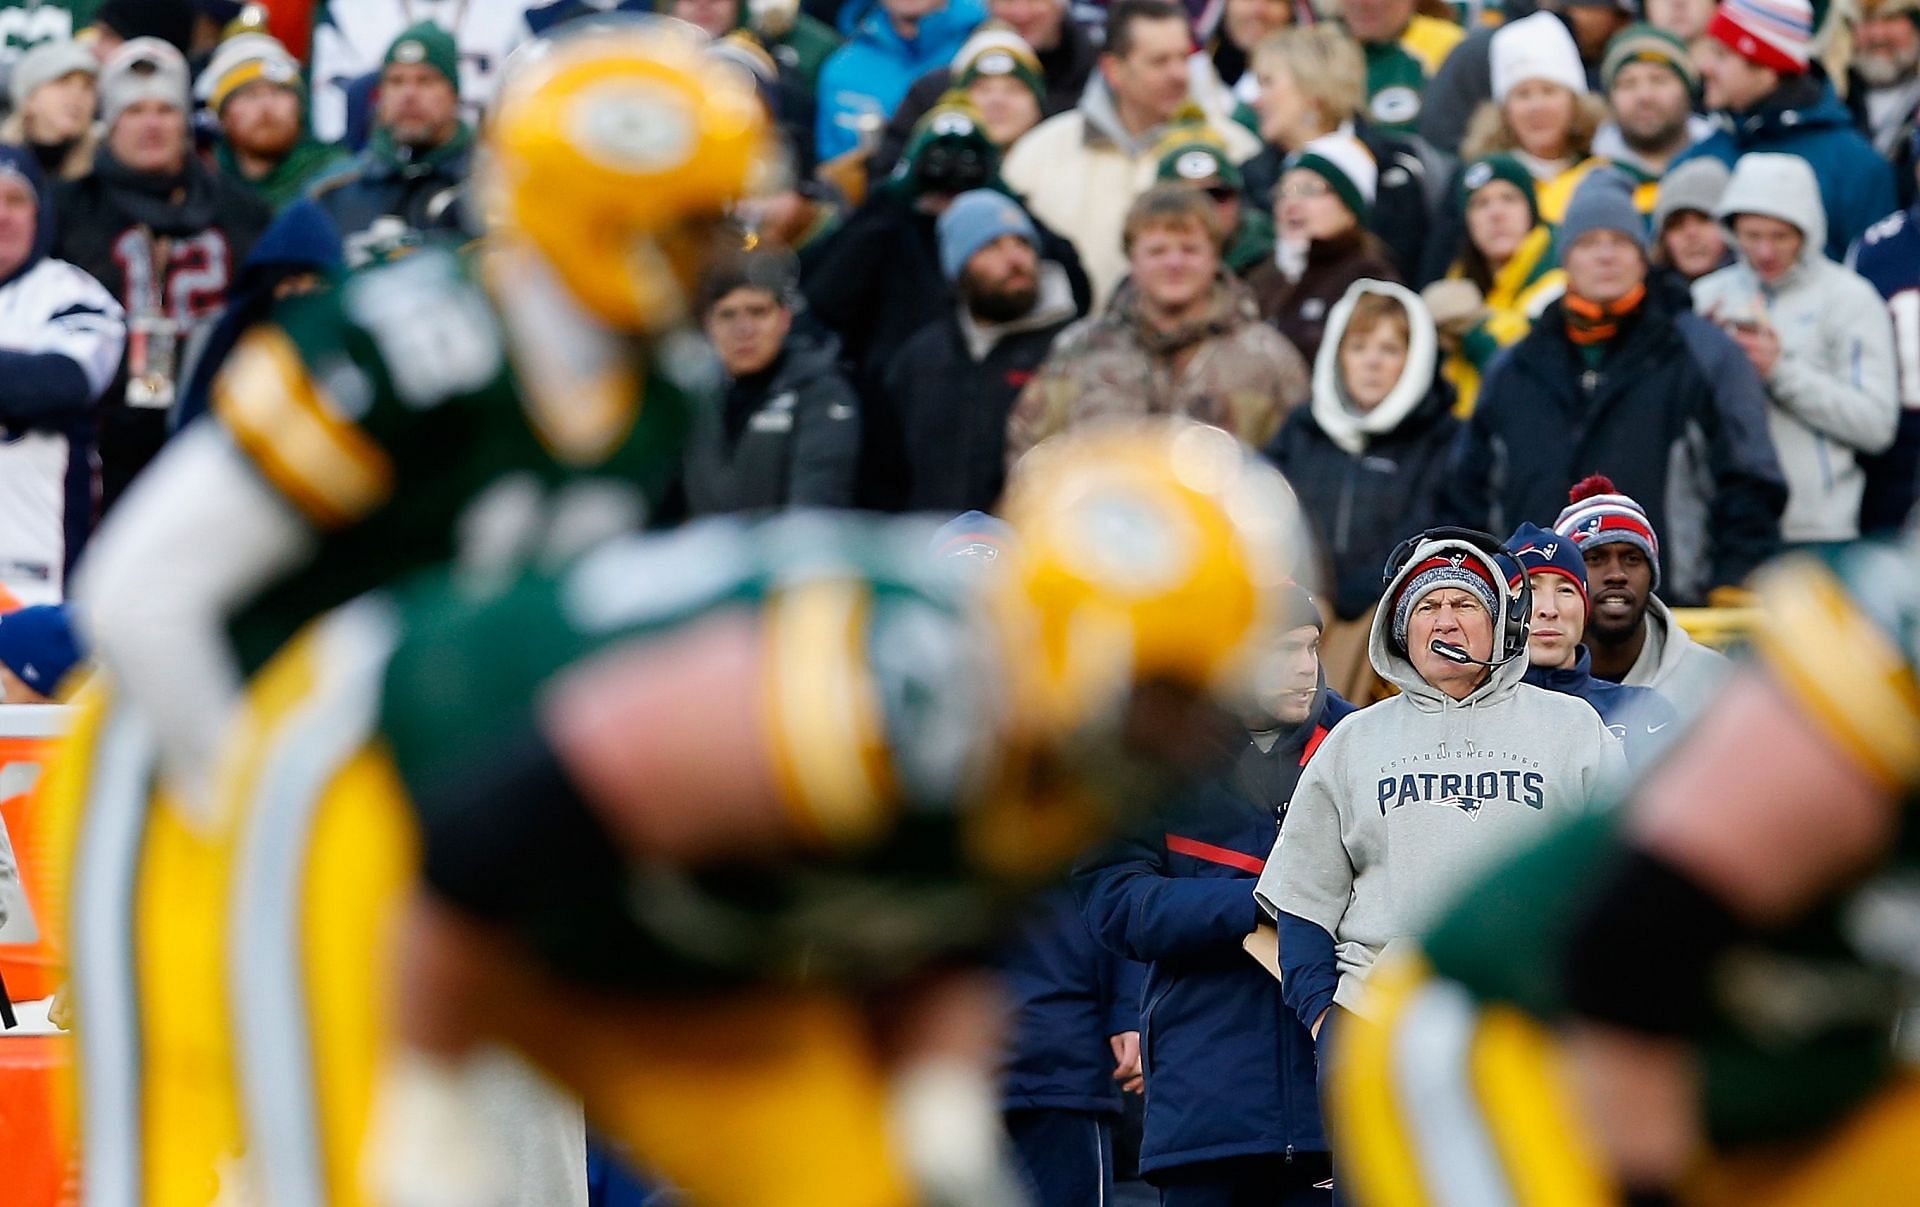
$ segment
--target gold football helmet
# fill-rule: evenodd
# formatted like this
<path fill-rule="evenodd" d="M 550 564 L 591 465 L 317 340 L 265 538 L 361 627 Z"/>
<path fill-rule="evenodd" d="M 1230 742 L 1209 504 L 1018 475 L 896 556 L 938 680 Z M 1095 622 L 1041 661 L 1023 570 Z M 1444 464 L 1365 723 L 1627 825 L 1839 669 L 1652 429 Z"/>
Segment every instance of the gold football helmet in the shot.
<path fill-rule="evenodd" d="M 587 310 L 619 329 L 647 333 L 682 319 L 720 217 L 767 169 L 769 138 L 767 114 L 745 73 L 710 56 L 699 31 L 667 18 L 615 23 L 591 22 L 532 47 L 508 72 L 488 128 L 489 212 L 534 245 Z"/>
<path fill-rule="evenodd" d="M 1181 419 L 1088 424 L 1041 444 L 1020 461 L 1011 477 L 1001 512 L 1016 533 L 1006 576 L 1037 655 L 1024 684 L 1031 704 L 1059 730 L 1068 730 L 1123 701 L 1132 686 L 1159 681 L 1213 696 L 1223 705 L 1236 706 L 1253 694 L 1278 635 L 1280 599 L 1302 547 L 1296 500 L 1280 474 L 1224 430 Z"/>

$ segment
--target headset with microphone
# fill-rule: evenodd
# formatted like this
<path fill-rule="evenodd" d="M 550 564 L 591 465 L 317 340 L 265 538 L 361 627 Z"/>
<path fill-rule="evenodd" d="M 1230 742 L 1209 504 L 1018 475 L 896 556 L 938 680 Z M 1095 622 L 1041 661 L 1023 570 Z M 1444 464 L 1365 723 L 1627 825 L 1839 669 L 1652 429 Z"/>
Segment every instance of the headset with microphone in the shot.
<path fill-rule="evenodd" d="M 1434 545 L 1464 546 L 1484 563 L 1497 582 L 1506 583 L 1505 599 L 1501 614 L 1499 656 L 1490 660 L 1476 659 L 1463 647 L 1437 639 L 1429 642 L 1430 651 L 1452 663 L 1496 669 L 1525 655 L 1530 628 L 1532 592 L 1526 575 L 1520 571 L 1520 564 L 1503 542 L 1483 531 L 1462 527 L 1441 526 L 1422 531 L 1398 544 L 1388 557 L 1383 572 L 1383 590 L 1389 589 L 1414 556 Z"/>

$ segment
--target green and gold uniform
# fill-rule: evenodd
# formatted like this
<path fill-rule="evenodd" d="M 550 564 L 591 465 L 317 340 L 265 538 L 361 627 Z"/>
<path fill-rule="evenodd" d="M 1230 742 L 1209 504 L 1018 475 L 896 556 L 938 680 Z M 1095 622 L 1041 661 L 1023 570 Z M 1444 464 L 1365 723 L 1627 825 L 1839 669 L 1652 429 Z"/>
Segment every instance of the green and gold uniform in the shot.
<path fill-rule="evenodd" d="M 1388 1207 L 1432 1203 L 1599 1204 L 1614 1200 L 1580 1126 L 1549 1027 L 1569 1014 L 1563 970 L 1574 929 L 1624 851 L 1618 815 L 1583 820 L 1503 864 L 1466 892 L 1423 940 L 1423 957 L 1380 969 L 1370 985 L 1371 1018 L 1343 1038 L 1334 1108 L 1363 1201 Z M 1734 945 L 1711 972 L 1713 1019 L 1697 1036 L 1704 1123 L 1717 1156 L 1681 1189 L 1683 1202 L 1798 1205 L 1911 1202 L 1920 1191 L 1912 1147 L 1920 1129 L 1920 1080 L 1896 1058 L 1893 1036 L 1920 971 L 1920 817 L 1909 805 L 1886 856 L 1871 872 L 1791 925 Z M 1920 785 L 1920 542 L 1900 547 L 1859 543 L 1822 558 L 1798 555 L 1769 569 L 1760 580 L 1755 648 L 1806 718 L 1885 784 L 1910 797 Z"/>
<path fill-rule="evenodd" d="M 969 592 L 929 555 L 930 528 L 916 522 L 801 515 L 752 526 L 728 519 L 605 544 L 562 573 L 530 573 L 478 595 L 460 576 L 442 573 L 338 609 L 301 633 L 254 681 L 245 722 L 251 759 L 228 783 L 240 815 L 223 896 L 185 904 L 215 914 L 227 972 L 221 1010 L 204 1001 L 204 1028 L 229 1027 L 245 1059 L 238 1073 L 255 1161 L 275 1203 L 359 1204 L 354 1178 L 386 1037 L 382 1011 L 393 928 L 435 825 L 471 833 L 520 820 L 480 815 L 459 794 L 530 726 L 535 703 L 555 675 L 598 654 L 674 638 L 729 613 L 756 617 L 765 645 L 759 710 L 784 804 L 825 853 L 797 867 L 685 871 L 628 863 L 597 828 L 554 863 L 522 868 L 513 857 L 477 872 L 512 900 L 494 919 L 512 927 L 569 984 L 635 1004 L 620 1029 L 601 1033 L 593 1020 L 555 1019 L 559 1049 L 533 1053 L 579 1091 L 599 1126 L 701 1202 L 814 1207 L 905 1204 L 909 1197 L 886 1138 L 885 1085 L 855 995 L 985 941 L 1020 877 L 983 873 L 1003 839 L 1031 852 L 1045 809 L 1012 809 L 991 789 L 1009 769 L 1003 647 Z"/>
<path fill-rule="evenodd" d="M 693 399 L 714 379 L 701 358 L 667 338 L 647 348 L 590 324 L 541 273 L 491 250 L 469 257 L 433 248 L 351 274 L 327 292 L 289 300 L 237 347 L 214 388 L 214 418 L 260 475 L 311 524 L 317 545 L 300 567 L 267 587 L 230 622 L 239 669 L 250 678 L 306 623 L 344 601 L 426 567 L 451 563 L 477 583 L 531 561 L 554 560 L 642 522 L 676 474 Z M 71 957 L 77 1008 L 86 1021 L 79 1061 L 83 1163 L 91 1203 L 202 1207 L 259 1176 L 241 1157 L 247 1146 L 230 1027 L 214 1003 L 228 980 L 228 896 L 255 799 L 227 784 L 211 817 L 153 788 L 153 746 L 140 719 L 101 692 L 86 708 L 48 798 L 75 815 Z M 252 687 L 253 710 L 299 717 L 326 684 L 331 666 Z M 258 771 L 257 732 L 231 742 L 226 779 L 243 784 Z"/>

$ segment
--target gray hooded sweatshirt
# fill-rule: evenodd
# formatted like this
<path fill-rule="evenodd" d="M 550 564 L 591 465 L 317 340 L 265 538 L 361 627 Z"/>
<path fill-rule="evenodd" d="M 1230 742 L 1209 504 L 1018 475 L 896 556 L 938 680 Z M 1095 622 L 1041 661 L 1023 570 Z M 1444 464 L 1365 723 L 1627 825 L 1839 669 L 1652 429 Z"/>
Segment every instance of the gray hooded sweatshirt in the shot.
<path fill-rule="evenodd" d="M 1281 834 L 1255 888 L 1256 901 L 1271 914 L 1287 913 L 1317 925 L 1333 937 L 1340 980 L 1333 1001 L 1354 1011 L 1370 967 L 1390 943 L 1416 935 L 1479 870 L 1580 814 L 1607 803 L 1628 774 L 1621 747 L 1584 700 L 1522 684 L 1528 663 L 1524 654 L 1500 667 L 1468 698 L 1457 702 L 1419 677 L 1408 657 L 1391 647 L 1391 609 L 1383 606 L 1374 617 L 1369 648 L 1373 667 L 1403 693 L 1347 717 L 1331 731 L 1297 783 Z M 1417 549 L 1383 596 L 1396 599 L 1407 572 L 1441 544 Z"/>
<path fill-rule="evenodd" d="M 1672 704 L 1683 723 L 1692 719 L 1706 706 L 1731 670 L 1731 662 L 1722 654 L 1693 640 L 1661 599 L 1651 598 L 1643 624 L 1648 632 L 1641 653 L 1621 681 L 1624 685 L 1653 688 Z"/>
<path fill-rule="evenodd" d="M 1692 287 L 1696 311 L 1719 321 L 1763 320 L 1777 331 L 1782 351 L 1766 378 L 1769 430 L 1790 491 L 1781 525 L 1781 537 L 1789 543 L 1856 539 L 1865 476 L 1855 456 L 1883 452 L 1893 441 L 1898 417 L 1892 327 L 1885 303 L 1870 282 L 1826 257 L 1827 221 L 1817 180 L 1807 161 L 1794 155 L 1755 152 L 1741 158 L 1716 211 L 1737 251 L 1731 223 L 1740 214 L 1764 215 L 1799 228 L 1804 240 L 1798 261 L 1774 284 L 1762 284 L 1743 255 L 1736 263 L 1699 279 Z"/>

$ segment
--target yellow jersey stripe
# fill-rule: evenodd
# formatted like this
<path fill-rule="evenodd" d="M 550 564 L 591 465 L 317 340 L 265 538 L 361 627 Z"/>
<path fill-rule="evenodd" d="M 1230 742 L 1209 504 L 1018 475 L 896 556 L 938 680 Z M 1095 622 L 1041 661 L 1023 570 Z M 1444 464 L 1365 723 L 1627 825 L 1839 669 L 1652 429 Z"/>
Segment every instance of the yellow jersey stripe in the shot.
<path fill-rule="evenodd" d="M 392 495 L 394 473 L 388 456 L 378 445 L 342 417 L 335 403 L 310 379 L 289 336 L 272 326 L 257 329 L 243 340 L 213 385 L 213 409 L 274 484 L 317 523 L 333 528 L 363 517 Z"/>
<path fill-rule="evenodd" d="M 1353 1020 L 1340 1037 L 1329 1095 L 1335 1151 L 1340 1152 L 1343 1170 L 1356 1184 L 1355 1200 L 1379 1207 L 1431 1207 L 1422 1184 L 1411 1135 L 1396 1099 L 1392 1049 L 1395 1030 L 1426 974 L 1418 961 L 1407 959 L 1377 964 L 1368 979 L 1368 1017 Z"/>
<path fill-rule="evenodd" d="M 890 796 L 881 712 L 861 645 L 866 608 L 861 586 L 846 580 L 800 584 L 775 597 L 768 611 L 768 724 L 786 803 L 805 828 L 832 846 L 854 845 L 873 838 L 886 818 Z"/>
<path fill-rule="evenodd" d="M 1608 1207 L 1613 1201 L 1600 1174 L 1598 1161 L 1586 1145 L 1565 1085 L 1556 1068 L 1556 1051 L 1552 1037 L 1543 1027 L 1512 1008 L 1495 1006 L 1483 1010 L 1469 1061 L 1476 1094 L 1518 1202 L 1534 1207 Z"/>
<path fill-rule="evenodd" d="M 1880 628 L 1854 605 L 1841 582 L 1817 559 L 1791 558 L 1762 572 L 1755 584 L 1765 619 L 1754 631 L 1754 641 L 1764 660 L 1824 731 L 1865 769 L 1898 792 L 1920 781 L 1920 688 L 1903 655 Z"/>

